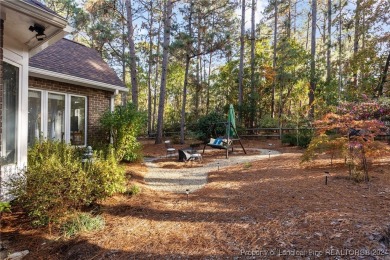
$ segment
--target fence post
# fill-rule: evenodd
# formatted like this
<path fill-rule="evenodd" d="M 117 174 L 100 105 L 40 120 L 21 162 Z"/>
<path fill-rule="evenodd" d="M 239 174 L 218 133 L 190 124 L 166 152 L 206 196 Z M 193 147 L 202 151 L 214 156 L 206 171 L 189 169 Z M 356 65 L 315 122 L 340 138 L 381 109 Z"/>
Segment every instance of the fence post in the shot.
<path fill-rule="evenodd" d="M 282 140 L 282 127 L 283 126 L 279 125 L 279 139 Z"/>

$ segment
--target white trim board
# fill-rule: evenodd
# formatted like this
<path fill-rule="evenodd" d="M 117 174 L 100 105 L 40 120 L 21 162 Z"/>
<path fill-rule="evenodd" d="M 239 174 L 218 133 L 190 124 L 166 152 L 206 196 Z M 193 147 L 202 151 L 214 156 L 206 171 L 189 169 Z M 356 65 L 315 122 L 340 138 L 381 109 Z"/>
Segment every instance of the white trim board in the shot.
<path fill-rule="evenodd" d="M 43 9 L 29 3 L 23 1 L 7 0 L 2 0 L 1 3 L 4 7 L 7 7 L 16 11 L 24 14 L 28 16 L 48 23 L 56 27 L 63 28 L 67 27 L 67 22 L 65 18 L 62 17 L 57 14 L 51 13 Z"/>
<path fill-rule="evenodd" d="M 77 77 L 64 74 L 50 71 L 33 67 L 29 66 L 29 76 L 46 79 L 82 86 L 98 89 L 112 91 L 117 92 L 115 91 L 124 92 L 128 92 L 130 91 L 126 88 L 119 86 L 114 85 Z"/>

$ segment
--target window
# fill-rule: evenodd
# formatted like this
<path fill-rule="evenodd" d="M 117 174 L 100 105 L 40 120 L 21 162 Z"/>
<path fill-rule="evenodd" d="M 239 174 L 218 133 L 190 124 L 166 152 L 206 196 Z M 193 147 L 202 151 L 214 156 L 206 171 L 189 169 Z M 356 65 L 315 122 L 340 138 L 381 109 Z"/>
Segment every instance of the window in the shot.
<path fill-rule="evenodd" d="M 41 92 L 39 91 L 29 91 L 28 96 L 28 145 L 31 146 L 36 140 L 40 140 L 40 138 L 42 134 L 42 118 L 41 114 L 42 106 L 42 101 Z"/>
<path fill-rule="evenodd" d="M 85 115 L 85 110 L 86 104 L 85 99 L 86 98 L 82 97 L 71 96 L 70 115 L 70 123 L 70 130 L 71 134 L 70 138 L 71 144 L 76 145 L 85 145 L 85 140 L 84 136 L 85 130 L 85 122 L 86 124 Z"/>
<path fill-rule="evenodd" d="M 17 149 L 17 126 L 18 112 L 19 80 L 19 68 L 3 61 L 3 91 L 2 120 L 2 126 L 1 155 L 5 161 L 5 163 L 15 163 L 17 158 L 16 159 Z"/>
<path fill-rule="evenodd" d="M 29 116 L 28 135 L 29 145 L 33 144 L 34 140 L 40 139 L 41 137 L 53 140 L 69 142 L 73 145 L 86 145 L 86 97 L 70 95 L 70 94 L 53 93 L 48 91 L 29 90 Z"/>
<path fill-rule="evenodd" d="M 53 140 L 61 141 L 65 141 L 65 95 L 55 94 L 49 93 L 48 95 L 47 126 L 47 138 Z"/>

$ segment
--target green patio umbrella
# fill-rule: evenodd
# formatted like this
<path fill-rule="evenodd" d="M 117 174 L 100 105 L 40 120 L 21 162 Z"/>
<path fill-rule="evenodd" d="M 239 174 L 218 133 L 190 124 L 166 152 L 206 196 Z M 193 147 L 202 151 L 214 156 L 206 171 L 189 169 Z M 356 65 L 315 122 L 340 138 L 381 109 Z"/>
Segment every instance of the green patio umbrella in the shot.
<path fill-rule="evenodd" d="M 229 108 L 228 115 L 228 124 L 229 122 L 232 127 L 229 127 L 231 128 L 227 130 L 230 130 L 229 135 L 231 137 L 236 137 L 235 134 L 235 130 L 234 132 L 233 128 L 236 129 L 235 116 L 234 108 L 232 104 L 231 103 Z"/>

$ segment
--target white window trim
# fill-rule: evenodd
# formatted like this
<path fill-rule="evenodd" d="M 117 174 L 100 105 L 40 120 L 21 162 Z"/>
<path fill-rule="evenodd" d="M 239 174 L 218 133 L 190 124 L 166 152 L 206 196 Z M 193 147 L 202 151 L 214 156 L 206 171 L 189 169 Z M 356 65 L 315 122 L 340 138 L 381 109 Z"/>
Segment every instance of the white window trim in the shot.
<path fill-rule="evenodd" d="M 68 133 L 69 137 L 68 142 L 70 142 L 70 117 L 71 101 L 71 97 L 80 97 L 85 99 L 85 111 L 84 128 L 84 145 L 77 145 L 81 147 L 82 147 L 86 146 L 87 142 L 87 126 L 88 118 L 87 101 L 88 101 L 87 96 L 73 94 L 69 94 L 69 98 L 68 103 L 69 101 L 68 107 L 69 107 L 68 111 L 69 115 L 67 118 L 68 121 L 69 119 L 69 129 Z"/>
<path fill-rule="evenodd" d="M 22 87 L 23 77 L 22 79 L 23 73 L 22 75 L 23 69 L 23 65 L 20 64 L 6 58 L 3 58 L 3 62 L 7 63 L 13 66 L 18 68 L 19 75 L 18 76 L 18 84 L 17 89 L 18 93 L 17 98 L 17 111 L 15 111 L 16 115 L 15 130 L 15 136 L 16 140 L 15 147 L 16 151 L 15 156 L 15 163 L 18 163 L 20 161 L 21 157 L 21 126 L 21 115 L 22 93 Z M 7 146 L 6 145 L 5 141 L 6 139 L 6 135 L 3 136 L 1 131 L 0 133 L 1 135 L 1 147 L 2 147 L 0 156 L 5 156 L 3 147 Z M 4 124 L 4 119 L 2 116 L 2 118 Z M 3 111 L 2 109 L 2 113 L 4 113 Z"/>
<path fill-rule="evenodd" d="M 66 93 L 57 92 L 53 91 L 46 91 L 47 95 L 47 97 L 44 102 L 45 102 L 45 111 L 48 112 L 48 98 L 49 94 L 61 95 L 64 96 L 65 100 L 64 99 L 65 107 L 65 112 L 64 119 L 65 117 L 64 126 L 64 141 L 67 143 L 69 143 L 69 139 L 67 139 L 67 132 L 69 119 L 68 121 L 67 119 L 69 115 L 69 114 L 67 106 L 68 105 L 67 100 L 68 98 Z M 46 129 L 46 139 L 48 139 L 47 137 L 48 129 Z M 47 120 L 45 123 L 45 124 L 47 128 Z M 45 117 L 45 121 L 47 118 L 49 117 Z"/>
<path fill-rule="evenodd" d="M 87 145 L 88 117 L 87 102 L 88 101 L 87 96 L 79 95 L 70 93 L 66 93 L 48 90 L 29 88 L 29 91 L 39 91 L 41 94 L 41 115 L 42 113 L 41 122 L 43 138 L 45 140 L 49 139 L 47 135 L 48 131 L 47 121 L 48 115 L 48 100 L 49 94 L 65 95 L 65 118 L 64 127 L 65 131 L 64 140 L 66 143 L 70 143 L 70 119 L 71 101 L 71 97 L 80 97 L 85 99 L 85 120 L 84 125 L 85 129 L 84 134 L 84 145 L 75 145 L 73 146 L 84 147 Z"/>

